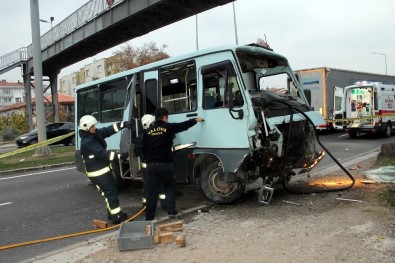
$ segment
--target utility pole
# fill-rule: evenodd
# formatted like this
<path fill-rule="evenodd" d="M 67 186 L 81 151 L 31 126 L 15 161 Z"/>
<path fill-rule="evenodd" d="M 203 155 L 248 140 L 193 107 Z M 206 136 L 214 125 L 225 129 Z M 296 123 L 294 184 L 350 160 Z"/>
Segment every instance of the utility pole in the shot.
<path fill-rule="evenodd" d="M 38 141 L 41 142 L 45 141 L 47 138 L 46 134 L 45 115 L 44 107 L 43 84 L 42 59 L 40 37 L 39 14 L 39 5 L 38 0 L 30 0 L 31 21 L 32 39 L 32 49 L 33 61 L 34 75 L 35 89 L 36 111 L 36 119 L 38 134 Z M 47 155 L 51 153 L 51 152 L 48 146 L 46 146 L 37 149 L 35 154 L 36 156 Z"/>
<path fill-rule="evenodd" d="M 199 50 L 198 39 L 198 17 L 196 13 L 195 17 L 196 15 L 196 50 Z"/>
<path fill-rule="evenodd" d="M 234 2 L 232 2 L 233 6 L 233 11 L 234 23 L 235 35 L 236 45 L 238 45 L 238 39 L 237 28 L 236 17 L 235 6 Z"/>

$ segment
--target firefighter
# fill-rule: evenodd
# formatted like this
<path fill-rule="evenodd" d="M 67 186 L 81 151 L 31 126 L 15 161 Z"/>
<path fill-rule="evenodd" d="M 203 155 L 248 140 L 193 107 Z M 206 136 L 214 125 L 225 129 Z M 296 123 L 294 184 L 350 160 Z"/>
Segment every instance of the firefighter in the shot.
<path fill-rule="evenodd" d="M 198 122 L 204 121 L 204 119 L 199 117 L 194 119 L 190 119 L 180 123 L 169 123 L 168 118 L 169 112 L 164 108 L 158 108 L 155 112 L 155 121 L 144 134 L 143 143 L 143 155 L 147 164 L 144 176 L 145 176 L 144 191 L 147 201 L 146 220 L 154 220 L 157 206 L 158 197 L 162 183 L 166 197 L 167 210 L 169 217 L 175 217 L 178 213 L 175 206 L 175 176 L 172 155 L 172 149 L 174 134 L 187 130 L 193 126 Z"/>
<path fill-rule="evenodd" d="M 85 115 L 80 119 L 79 130 L 79 134 L 81 138 L 81 152 L 83 159 L 87 176 L 96 187 L 105 199 L 108 213 L 108 219 L 112 221 L 113 224 L 118 224 L 127 219 L 127 215 L 122 211 L 118 197 L 117 184 L 111 170 L 110 163 L 115 158 L 115 152 L 111 151 L 107 151 L 107 145 L 104 139 L 114 134 L 124 128 L 130 128 L 131 126 L 130 122 L 119 122 L 107 127 L 105 127 L 98 129 L 95 126 L 97 122 L 96 118 L 90 115 Z"/>
<path fill-rule="evenodd" d="M 141 122 L 143 130 L 144 130 L 142 134 L 138 137 L 136 143 L 134 147 L 134 151 L 137 156 L 141 157 L 141 168 L 143 171 L 146 167 L 146 164 L 142 155 L 143 150 L 142 149 L 142 145 L 143 141 L 144 133 L 152 124 L 155 120 L 154 116 L 150 114 L 146 114 L 141 118 Z M 163 190 L 163 186 L 162 185 L 161 190 L 159 196 L 158 196 L 162 209 L 166 210 L 166 206 L 165 199 L 166 197 Z M 143 191 L 142 203 L 144 207 L 146 204 L 146 198 L 143 189 Z M 144 178 L 144 184 L 145 182 L 145 176 Z"/>

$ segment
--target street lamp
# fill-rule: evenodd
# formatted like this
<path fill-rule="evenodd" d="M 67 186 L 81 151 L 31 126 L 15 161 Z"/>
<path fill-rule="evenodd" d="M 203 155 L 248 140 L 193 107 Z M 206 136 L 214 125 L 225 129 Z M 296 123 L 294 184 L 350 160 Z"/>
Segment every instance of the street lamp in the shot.
<path fill-rule="evenodd" d="M 372 54 L 381 55 L 383 55 L 385 59 L 385 63 L 386 75 L 388 75 L 387 72 L 387 65 L 386 54 L 382 53 L 374 52 L 372 52 Z"/>
<path fill-rule="evenodd" d="M 43 19 L 39 19 L 40 22 L 49 23 L 51 24 L 51 30 L 52 28 L 52 24 L 54 20 L 54 17 L 50 17 L 50 21 L 45 20 Z"/>

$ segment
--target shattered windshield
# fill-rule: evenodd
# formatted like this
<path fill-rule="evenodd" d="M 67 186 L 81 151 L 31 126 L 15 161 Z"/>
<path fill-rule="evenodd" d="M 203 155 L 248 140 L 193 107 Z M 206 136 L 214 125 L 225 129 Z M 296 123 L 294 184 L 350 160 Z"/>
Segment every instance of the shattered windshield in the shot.
<path fill-rule="evenodd" d="M 238 50 L 237 55 L 243 74 L 243 79 L 246 86 L 249 91 L 259 91 L 264 90 L 276 93 L 296 95 L 298 84 L 294 85 L 294 80 L 290 74 L 291 70 L 286 59 L 280 56 L 263 51 L 261 52 L 254 52 L 251 50 Z"/>

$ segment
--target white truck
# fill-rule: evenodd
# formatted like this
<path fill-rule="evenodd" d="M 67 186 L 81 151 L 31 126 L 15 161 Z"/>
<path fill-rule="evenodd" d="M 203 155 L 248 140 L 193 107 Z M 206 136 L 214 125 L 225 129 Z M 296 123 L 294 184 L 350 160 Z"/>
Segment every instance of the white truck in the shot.
<path fill-rule="evenodd" d="M 395 85 L 387 85 L 380 82 L 371 82 L 363 81 L 351 86 L 345 87 L 344 92 L 344 100 L 343 100 L 345 112 L 344 111 L 345 120 L 348 120 L 349 124 L 345 128 L 351 138 L 355 138 L 360 133 L 378 134 L 390 137 L 395 128 Z"/>

